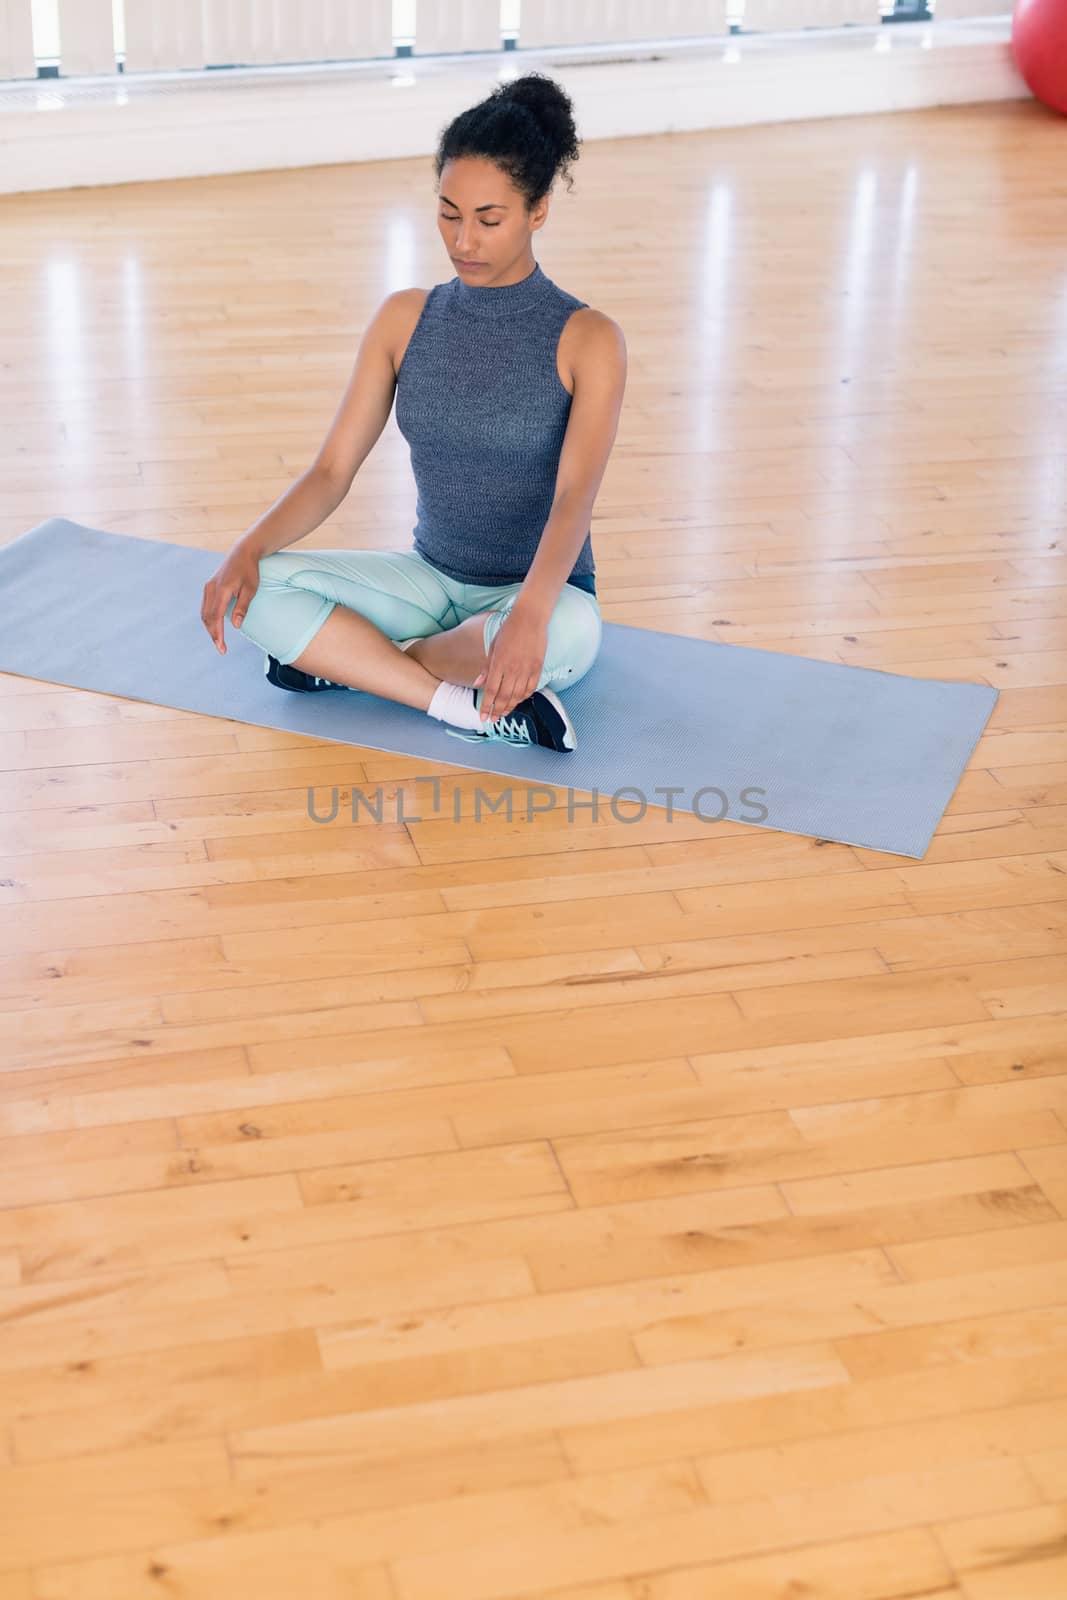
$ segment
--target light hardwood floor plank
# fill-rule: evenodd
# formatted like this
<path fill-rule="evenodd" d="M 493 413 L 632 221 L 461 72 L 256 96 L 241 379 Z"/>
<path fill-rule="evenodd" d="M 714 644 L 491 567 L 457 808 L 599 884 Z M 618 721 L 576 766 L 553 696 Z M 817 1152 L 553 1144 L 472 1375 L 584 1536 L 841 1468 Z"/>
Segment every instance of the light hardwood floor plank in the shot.
<path fill-rule="evenodd" d="M 630 372 L 618 437 L 592 518 L 604 620 L 853 667 L 997 686 L 997 706 L 922 861 L 658 807 L 484 814 L 514 783 L 448 765 L 0 675 L 0 1600 L 778 1600 L 1058 1600 L 1067 1587 L 1067 397 L 1062 360 L 1062 140 L 1056 122 L 1025 100 L 865 117 L 586 143 L 577 195 L 556 201 L 536 253 L 549 277 L 621 323 Z M 222 554 L 310 464 L 335 413 L 364 326 L 389 290 L 447 278 L 421 159 L 6 197 L 1 543 L 52 515 Z M 306 546 L 407 549 L 416 506 L 407 447 L 392 417 L 350 494 Z M 414 239 L 409 279 L 382 275 L 382 221 Z M 53 321 L 57 248 L 78 290 L 58 346 Z M 709 243 L 708 208 L 726 198 L 730 231 Z"/>

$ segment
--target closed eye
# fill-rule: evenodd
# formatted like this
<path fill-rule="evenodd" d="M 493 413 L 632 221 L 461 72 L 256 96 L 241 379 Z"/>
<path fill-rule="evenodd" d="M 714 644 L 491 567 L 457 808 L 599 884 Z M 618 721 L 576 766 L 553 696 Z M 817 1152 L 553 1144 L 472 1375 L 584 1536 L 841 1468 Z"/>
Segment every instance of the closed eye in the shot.
<path fill-rule="evenodd" d="M 481 219 L 483 226 L 494 228 L 501 224 L 498 222 L 491 222 Z M 442 213 L 442 220 L 455 221 L 459 220 L 459 218 Z"/>

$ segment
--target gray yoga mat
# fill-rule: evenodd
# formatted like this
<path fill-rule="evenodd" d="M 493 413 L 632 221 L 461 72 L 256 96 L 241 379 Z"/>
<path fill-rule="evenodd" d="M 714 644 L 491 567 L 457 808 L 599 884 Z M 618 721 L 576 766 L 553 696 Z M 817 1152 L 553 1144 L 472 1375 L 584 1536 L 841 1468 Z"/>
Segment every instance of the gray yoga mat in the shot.
<path fill-rule="evenodd" d="M 227 655 L 219 655 L 199 618 L 203 588 L 224 552 L 114 534 L 58 517 L 47 520 L 0 549 L 0 671 L 522 780 L 510 795 L 513 819 L 524 823 L 535 811 L 557 809 L 581 827 L 598 816 L 624 823 L 655 807 L 732 821 L 921 859 L 994 707 L 999 691 L 986 685 L 917 678 L 606 622 L 598 661 L 563 697 L 579 737 L 574 753 L 461 741 L 419 710 L 360 691 L 300 695 L 276 689 L 263 678 L 264 655 L 226 621 Z M 453 816 L 451 800 L 428 783 L 400 820 Z M 315 795 L 315 811 L 328 814 L 328 799 Z"/>

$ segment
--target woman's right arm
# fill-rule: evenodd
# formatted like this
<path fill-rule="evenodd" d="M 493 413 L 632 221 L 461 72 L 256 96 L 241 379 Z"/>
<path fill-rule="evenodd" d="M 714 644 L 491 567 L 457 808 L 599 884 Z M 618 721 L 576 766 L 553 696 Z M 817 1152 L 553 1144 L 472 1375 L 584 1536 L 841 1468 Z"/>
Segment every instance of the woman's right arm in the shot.
<path fill-rule="evenodd" d="M 410 291 L 399 291 L 387 297 L 365 331 L 346 392 L 326 438 L 313 464 L 236 543 L 203 590 L 201 618 L 220 654 L 225 654 L 224 619 L 231 599 L 235 600 L 231 622 L 239 627 L 259 584 L 259 560 L 305 537 L 327 519 L 347 495 L 357 471 L 383 431 L 392 407 L 396 384 L 393 353 Z"/>
<path fill-rule="evenodd" d="M 204 587 L 200 617 L 220 654 L 225 654 L 224 621 L 231 598 L 235 601 L 231 619 L 234 626 L 239 627 L 259 585 L 259 563 L 262 557 L 295 542 L 320 525 L 336 509 L 348 492 L 330 474 L 317 465 L 312 465 L 236 543 Z"/>

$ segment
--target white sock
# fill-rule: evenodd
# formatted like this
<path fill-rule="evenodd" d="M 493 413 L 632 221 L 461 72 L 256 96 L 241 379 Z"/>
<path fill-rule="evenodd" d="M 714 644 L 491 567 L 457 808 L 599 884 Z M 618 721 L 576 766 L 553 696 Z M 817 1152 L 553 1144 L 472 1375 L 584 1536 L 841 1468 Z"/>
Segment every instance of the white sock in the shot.
<path fill-rule="evenodd" d="M 427 710 L 428 715 L 462 728 L 476 730 L 484 729 L 488 724 L 482 720 L 475 702 L 475 691 L 473 687 L 442 681 L 437 686 Z"/>

